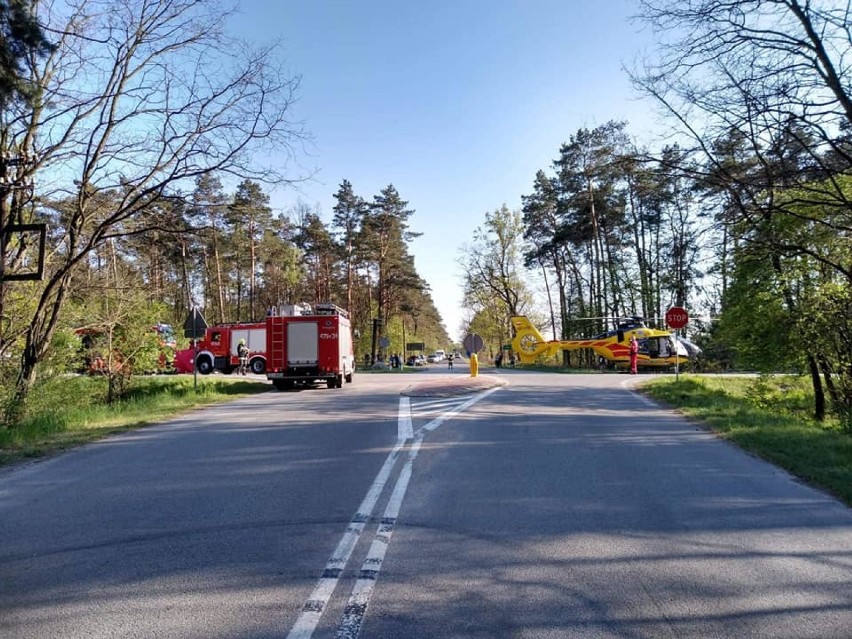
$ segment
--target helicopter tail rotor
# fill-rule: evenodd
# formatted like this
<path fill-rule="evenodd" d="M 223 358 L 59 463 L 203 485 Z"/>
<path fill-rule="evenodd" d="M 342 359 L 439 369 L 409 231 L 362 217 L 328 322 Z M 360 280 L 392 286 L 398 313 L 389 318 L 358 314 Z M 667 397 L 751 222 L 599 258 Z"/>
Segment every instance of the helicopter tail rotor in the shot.
<path fill-rule="evenodd" d="M 519 358 L 522 363 L 533 363 L 540 356 L 549 354 L 553 347 L 552 344 L 545 339 L 538 330 L 526 316 L 516 316 L 510 319 L 515 330 L 515 336 L 512 342 L 513 350 L 517 353 Z"/>

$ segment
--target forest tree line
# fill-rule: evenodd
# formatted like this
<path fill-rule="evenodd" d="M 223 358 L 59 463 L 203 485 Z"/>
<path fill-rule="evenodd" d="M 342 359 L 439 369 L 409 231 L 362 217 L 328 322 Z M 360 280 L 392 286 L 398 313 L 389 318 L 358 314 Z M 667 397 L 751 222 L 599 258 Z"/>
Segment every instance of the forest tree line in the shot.
<path fill-rule="evenodd" d="M 657 151 L 636 145 L 620 121 L 578 130 L 558 148 L 551 166 L 537 173 L 519 211 L 500 209 L 490 213 L 476 235 L 475 248 L 463 262 L 466 292 L 475 303 L 474 324 L 498 348 L 509 336 L 509 316 L 521 312 L 533 315 L 557 337 L 588 337 L 604 330 L 603 320 L 576 319 L 640 316 L 659 322 L 667 307 L 678 305 L 712 317 L 712 322 L 693 321 L 689 334 L 703 345 L 706 364 L 764 371 L 799 371 L 809 376 L 815 393 L 814 415 L 820 420 L 833 411 L 847 431 L 852 431 L 852 106 L 850 7 L 845 3 L 749 0 L 726 4 L 712 0 L 640 0 L 640 18 L 658 37 L 657 50 L 630 74 L 636 87 L 653 101 L 670 123 L 670 141 Z M 540 290 L 531 283 L 535 272 L 544 283 Z"/>
<path fill-rule="evenodd" d="M 417 273 L 408 245 L 417 234 L 409 230 L 409 217 L 414 213 L 391 184 L 369 200 L 357 195 L 346 179 L 337 191 L 331 221 L 324 222 L 319 211 L 300 202 L 287 211 L 276 213 L 269 205 L 269 197 L 257 182 L 244 179 L 230 195 L 213 174 L 198 177 L 195 190 L 186 196 L 175 195 L 145 209 L 145 234 L 118 226 L 78 264 L 47 360 L 55 363 L 53 373 L 74 369 L 80 358 L 74 335 L 96 335 L 100 350 L 121 359 L 109 361 L 102 371 L 110 377 L 109 399 L 121 397 L 133 371 L 153 368 L 158 336 L 149 329 L 158 322 L 172 324 L 178 331 L 194 307 L 211 323 L 258 322 L 286 305 L 332 302 L 345 309 L 352 321 L 358 361 L 404 351 L 405 342 L 425 342 L 433 348 L 448 346 L 449 339 L 426 283 Z M 62 251 L 65 203 L 42 204 L 35 219 L 47 221 L 49 254 Z M 120 193 L 100 193 L 98 205 L 107 210 L 116 207 Z M 391 345 L 384 350 L 372 340 L 372 323 L 380 321 L 379 336 L 387 337 Z M 11 339 L 6 344 L 9 362 L 14 362 L 15 344 Z M 65 348 L 66 362 L 59 362 L 54 355 Z M 24 309 L 8 304 L 8 309 L 22 317 Z"/>
<path fill-rule="evenodd" d="M 3 74 L 0 78 L 0 277 L 0 398 L 6 426 L 18 423 L 37 384 L 73 368 L 78 329 L 106 334 L 108 353 L 120 346 L 124 358 L 144 358 L 157 338 L 149 328 L 158 321 L 180 325 L 192 304 L 198 304 L 211 322 L 257 319 L 273 304 L 332 302 L 349 309 L 362 337 L 373 318 L 379 318 L 399 349 L 404 336 L 444 345 L 447 337 L 408 249 L 410 208 L 391 185 L 367 202 L 343 185 L 331 224 L 323 224 L 318 213 L 300 205 L 286 215 L 271 211 L 264 188 L 284 188 L 302 180 L 289 162 L 308 136 L 290 109 L 299 89 L 299 77 L 288 71 L 275 46 L 240 41 L 228 34 L 226 10 L 215 1 L 175 0 L 115 4 L 106 0 L 84 0 L 66 3 L 16 3 L 16 14 L 0 21 Z M 221 180 L 237 184 L 233 193 L 224 193 Z M 275 162 L 264 161 L 274 149 Z"/>

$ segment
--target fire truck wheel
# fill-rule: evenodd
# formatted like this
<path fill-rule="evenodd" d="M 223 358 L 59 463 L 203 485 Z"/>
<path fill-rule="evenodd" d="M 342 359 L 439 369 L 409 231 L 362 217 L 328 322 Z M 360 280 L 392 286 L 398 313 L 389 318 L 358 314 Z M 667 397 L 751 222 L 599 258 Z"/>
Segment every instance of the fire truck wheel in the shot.
<path fill-rule="evenodd" d="M 250 369 L 252 373 L 259 375 L 265 373 L 265 360 L 261 358 L 256 358 L 250 361 Z"/>
<path fill-rule="evenodd" d="M 213 370 L 213 363 L 209 356 L 202 356 L 197 359 L 196 364 L 199 373 L 205 375 L 210 374 Z"/>

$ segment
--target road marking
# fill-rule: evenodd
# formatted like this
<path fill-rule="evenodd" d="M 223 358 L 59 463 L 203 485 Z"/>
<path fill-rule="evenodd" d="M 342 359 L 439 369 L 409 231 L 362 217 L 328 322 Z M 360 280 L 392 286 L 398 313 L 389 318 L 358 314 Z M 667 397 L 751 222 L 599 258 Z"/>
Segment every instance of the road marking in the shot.
<path fill-rule="evenodd" d="M 419 416 L 427 415 L 440 414 L 457 406 L 466 401 L 467 397 L 454 397 L 448 398 L 433 399 L 424 401 L 416 398 L 412 403 L 412 408 Z"/>
<path fill-rule="evenodd" d="M 287 636 L 288 639 L 310 639 L 339 581 L 339 578 L 349 559 L 362 531 L 369 519 L 394 467 L 405 440 L 398 440 L 386 459 L 364 499 L 347 527 L 337 546 L 327 562 L 324 570 L 314 590 L 306 601 L 298 618 Z"/>
<path fill-rule="evenodd" d="M 401 472 L 363 564 L 344 611 L 340 625 L 335 635 L 335 639 L 356 639 L 360 633 L 366 613 L 367 607 L 380 572 L 384 557 L 390 542 L 401 506 L 411 478 L 413 462 L 417 455 L 425 433 L 422 430 L 412 444 L 408 454 L 408 458 Z"/>
<path fill-rule="evenodd" d="M 496 387 L 479 393 L 456 408 L 434 419 L 419 429 L 409 449 L 407 458 L 398 478 L 381 521 L 378 526 L 369 550 L 344 611 L 340 625 L 335 635 L 335 639 L 356 639 L 360 633 L 370 599 L 379 575 L 411 477 L 414 463 L 426 434 L 433 431 L 443 423 L 500 388 Z"/>
<path fill-rule="evenodd" d="M 314 590 L 304 605 L 301 612 L 289 634 L 287 639 L 310 639 L 339 581 L 340 575 L 344 569 L 363 530 L 372 513 L 376 503 L 384 488 L 404 444 L 414 437 L 409 397 L 401 397 L 398 412 L 398 437 L 396 443 L 376 477 L 367 495 L 349 524 L 335 550 L 330 557 Z"/>
<path fill-rule="evenodd" d="M 429 422 L 414 435 L 411 420 L 409 397 L 401 398 L 398 421 L 398 439 L 327 563 L 321 576 L 286 639 L 310 639 L 324 613 L 361 533 L 370 517 L 403 448 L 412 437 L 407 460 L 398 478 L 354 588 L 342 622 L 337 633 L 338 637 L 358 637 L 369 600 L 411 477 L 412 467 L 424 437 L 444 422 L 498 389 L 498 387 L 480 393 L 453 410 L 448 412 Z"/>
<path fill-rule="evenodd" d="M 431 410 L 442 409 L 449 406 L 458 404 L 465 400 L 465 397 L 457 397 L 428 399 L 422 398 L 416 398 L 415 402 L 415 406 L 419 409 L 423 408 Z"/>
<path fill-rule="evenodd" d="M 403 442 L 413 437 L 413 427 L 411 417 L 410 397 L 406 396 L 402 396 L 400 399 L 398 417 L 398 441 Z"/>
<path fill-rule="evenodd" d="M 444 422 L 456 416 L 471 406 L 485 397 L 498 390 L 503 387 L 499 386 L 484 391 L 474 396 L 456 408 L 443 414 L 429 422 L 418 431 L 432 431 L 439 427 Z"/>

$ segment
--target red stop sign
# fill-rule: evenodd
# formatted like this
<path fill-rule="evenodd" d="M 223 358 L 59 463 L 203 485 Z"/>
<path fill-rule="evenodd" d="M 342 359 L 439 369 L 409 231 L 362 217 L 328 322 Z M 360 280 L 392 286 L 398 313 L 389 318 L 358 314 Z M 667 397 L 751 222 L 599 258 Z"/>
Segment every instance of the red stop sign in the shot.
<path fill-rule="evenodd" d="M 683 328 L 687 325 L 689 318 L 687 311 L 684 308 L 675 306 L 670 308 L 666 313 L 665 318 L 667 325 L 672 328 L 677 329 Z"/>

